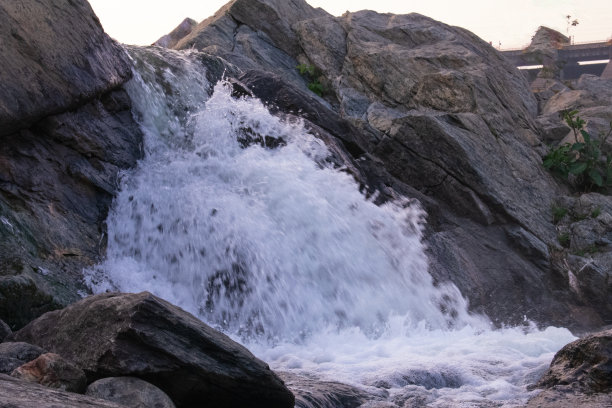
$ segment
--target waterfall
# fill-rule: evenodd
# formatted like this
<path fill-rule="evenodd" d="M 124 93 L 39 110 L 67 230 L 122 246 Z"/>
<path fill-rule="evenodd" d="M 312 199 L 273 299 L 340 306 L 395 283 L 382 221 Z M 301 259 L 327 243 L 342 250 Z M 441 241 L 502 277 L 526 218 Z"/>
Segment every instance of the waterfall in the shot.
<path fill-rule="evenodd" d="M 145 135 L 145 156 L 136 168 L 122 175 L 119 191 L 108 218 L 108 246 L 105 261 L 85 272 L 85 280 L 94 291 L 117 290 L 133 292 L 147 290 L 187 310 L 214 327 L 241 341 L 277 369 L 298 371 L 355 385 L 390 398 L 431 388 L 426 397 L 435 403 L 494 399 L 509 404 L 526 399 L 525 385 L 546 367 L 555 351 L 573 338 L 567 330 L 550 328 L 544 331 L 516 329 L 492 331 L 486 318 L 468 314 L 466 302 L 453 284 L 434 284 L 428 272 L 422 237 L 424 214 L 417 204 L 407 199 L 378 206 L 363 196 L 351 176 L 328 164 L 329 152 L 323 142 L 310 134 L 299 120 L 281 119 L 270 114 L 261 102 L 253 98 L 234 98 L 228 83 L 208 84 L 203 69 L 187 57 L 173 52 L 174 65 L 162 65 L 159 51 L 130 49 L 138 71 L 127 86 Z"/>

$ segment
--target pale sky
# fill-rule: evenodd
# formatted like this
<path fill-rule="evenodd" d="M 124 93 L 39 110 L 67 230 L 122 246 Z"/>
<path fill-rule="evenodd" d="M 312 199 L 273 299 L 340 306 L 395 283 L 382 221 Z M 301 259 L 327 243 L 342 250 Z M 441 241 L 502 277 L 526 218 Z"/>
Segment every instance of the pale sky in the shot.
<path fill-rule="evenodd" d="M 576 43 L 612 39 L 612 0 L 420 0 L 306 0 L 314 7 L 321 7 L 333 15 L 340 15 L 347 11 L 356 11 L 364 9 L 400 14 L 417 12 L 448 24 L 464 27 L 497 46 L 501 43 L 501 49 L 526 46 L 538 26 L 545 25 L 566 33 L 566 15 L 571 15 L 571 19 L 578 19 L 579 25 L 570 28 L 569 34 L 574 36 Z M 213 14 L 229 0 L 88 0 L 110 36 L 123 43 L 142 45 L 150 44 L 173 29 L 187 16 L 199 22 Z"/>

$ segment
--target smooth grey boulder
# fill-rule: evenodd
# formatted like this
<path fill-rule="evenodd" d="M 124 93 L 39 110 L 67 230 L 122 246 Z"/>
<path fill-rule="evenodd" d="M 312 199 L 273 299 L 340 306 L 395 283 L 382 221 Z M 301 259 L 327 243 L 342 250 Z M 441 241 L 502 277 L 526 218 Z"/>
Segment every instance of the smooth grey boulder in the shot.
<path fill-rule="evenodd" d="M 72 109 L 87 101 L 120 85 L 131 77 L 130 64 L 123 50 L 105 34 L 100 23 L 86 0 L 63 2 L 60 7 L 54 0 L 25 0 L 20 2 L 7 1 L 0 3 L 0 47 L 3 51 L 0 56 L 0 137 L 29 126 L 40 118 Z"/>
<path fill-rule="evenodd" d="M 612 329 L 608 329 L 575 341 L 567 345 L 557 352 L 551 363 L 550 368 L 538 382 L 536 386 L 540 388 L 550 388 L 559 386 L 584 393 L 601 393 L 610 394 L 612 390 Z"/>
<path fill-rule="evenodd" d="M 0 373 L 5 374 L 10 374 L 15 369 L 24 364 L 37 358 L 47 352 L 38 346 L 37 346 L 23 342 L 5 342 L 0 344 Z"/>
<path fill-rule="evenodd" d="M 139 294 L 105 294 L 89 297 L 58 311 L 50 312 L 40 317 L 13 335 L 16 340 L 30 341 L 64 357 L 85 371 L 89 381 L 111 376 L 136 376 L 158 387 L 168 394 L 178 407 L 197 407 L 207 404 L 217 407 L 247 406 L 252 407 L 293 407 L 294 397 L 267 365 L 253 356 L 247 349 L 206 325 L 188 313 L 173 305 L 144 291 Z"/>
<path fill-rule="evenodd" d="M 96 381 L 87 386 L 86 395 L 110 401 L 132 408 L 176 408 L 171 399 L 162 391 L 153 385 L 134 377 L 108 377 Z"/>
<path fill-rule="evenodd" d="M 70 392 L 63 391 L 46 387 L 36 384 L 18 379 L 2 374 L 0 374 L 0 406 L 8 408 L 44 407 L 47 408 L 126 408 L 125 406 L 113 403 L 108 401 Z"/>
<path fill-rule="evenodd" d="M 57 354 L 53 353 L 45 353 L 33 360 L 19 367 L 12 371 L 11 376 L 17 378 L 49 387 L 71 392 L 82 393 L 87 385 L 87 380 L 83 371 Z"/>

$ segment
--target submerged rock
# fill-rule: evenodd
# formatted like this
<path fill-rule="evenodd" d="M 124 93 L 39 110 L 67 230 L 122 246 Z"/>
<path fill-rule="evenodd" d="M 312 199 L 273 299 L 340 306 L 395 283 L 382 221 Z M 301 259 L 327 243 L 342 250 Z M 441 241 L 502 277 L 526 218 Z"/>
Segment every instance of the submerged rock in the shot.
<path fill-rule="evenodd" d="M 71 392 L 82 393 L 85 389 L 87 380 L 84 372 L 57 354 L 51 353 L 46 353 L 41 355 L 37 358 L 15 369 L 11 374 L 12 377 L 18 378 L 23 380 L 40 384 L 49 387 Z"/>
<path fill-rule="evenodd" d="M 103 399 L 117 403 L 130 408 L 176 408 L 171 399 L 162 391 L 158 388 L 144 381 L 134 377 L 110 377 L 95 381 L 88 386 L 85 395 Z"/>
<path fill-rule="evenodd" d="M 294 397 L 265 363 L 257 359 L 246 349 L 179 308 L 144 291 L 139 294 L 105 294 L 89 297 L 62 310 L 47 313 L 14 334 L 15 339 L 29 341 L 63 356 L 85 371 L 89 381 L 110 376 L 135 376 L 153 384 L 166 392 L 179 407 L 194 407 L 206 404 L 217 407 L 247 406 L 252 407 L 293 407 Z"/>

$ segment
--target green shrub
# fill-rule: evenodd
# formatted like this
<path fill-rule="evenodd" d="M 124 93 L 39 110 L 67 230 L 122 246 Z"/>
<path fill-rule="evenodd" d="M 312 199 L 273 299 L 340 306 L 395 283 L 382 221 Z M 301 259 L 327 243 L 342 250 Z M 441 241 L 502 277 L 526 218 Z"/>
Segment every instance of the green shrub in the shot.
<path fill-rule="evenodd" d="M 569 233 L 563 233 L 558 236 L 558 241 L 560 245 L 566 248 L 568 248 L 570 245 L 570 237 Z"/>
<path fill-rule="evenodd" d="M 596 207 L 591 213 L 591 218 L 597 218 L 601 213 L 601 209 L 600 207 Z"/>
<path fill-rule="evenodd" d="M 607 139 L 612 132 L 612 122 L 610 126 L 610 132 L 598 140 L 594 140 L 589 133 L 584 130 L 585 121 L 577 116 L 578 111 L 564 111 L 562 114 L 565 121 L 572 130 L 574 135 L 574 143 L 566 143 L 556 148 L 551 148 L 549 152 L 543 159 L 543 166 L 568 181 L 572 174 L 575 186 L 582 190 L 591 190 L 595 187 L 606 187 L 612 185 L 612 157 L 607 157 L 603 154 L 602 149 Z M 583 137 L 581 142 L 579 139 L 579 135 Z"/>
<path fill-rule="evenodd" d="M 551 208 L 553 217 L 553 223 L 556 224 L 560 222 L 565 216 L 568 212 L 568 209 L 563 207 L 558 206 L 553 204 Z"/>
<path fill-rule="evenodd" d="M 319 96 L 323 96 L 326 91 L 325 87 L 320 81 L 322 74 L 314 65 L 304 64 L 299 64 L 296 68 L 303 77 L 309 81 L 307 85 L 308 89 L 310 90 Z"/>

